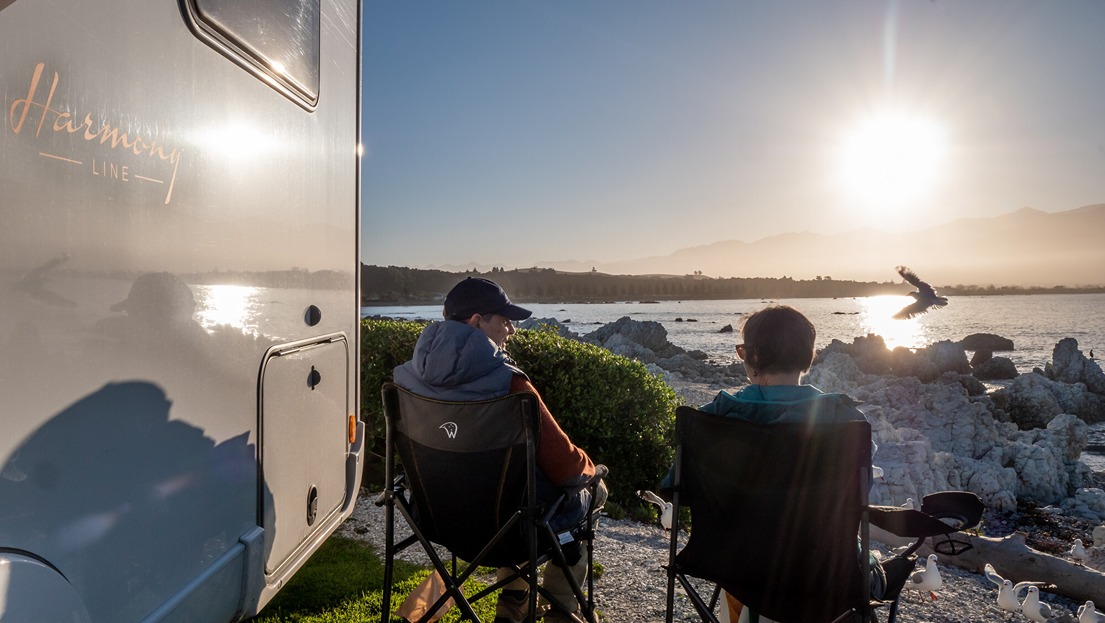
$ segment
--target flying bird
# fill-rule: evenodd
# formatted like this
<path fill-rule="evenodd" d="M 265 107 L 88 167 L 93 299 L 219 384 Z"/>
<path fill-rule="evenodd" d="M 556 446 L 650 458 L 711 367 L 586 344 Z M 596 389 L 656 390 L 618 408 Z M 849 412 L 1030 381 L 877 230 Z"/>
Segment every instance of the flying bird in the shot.
<path fill-rule="evenodd" d="M 1031 586 L 1043 586 L 1044 582 L 1023 581 L 1014 585 L 1011 580 L 1006 579 L 999 575 L 990 563 L 985 563 L 984 568 L 984 576 L 998 587 L 997 605 L 1007 612 L 1017 612 L 1021 610 L 1020 594 Z"/>
<path fill-rule="evenodd" d="M 1031 585 L 1028 589 L 1028 594 L 1022 606 L 1022 613 L 1029 619 L 1038 623 L 1044 623 L 1054 615 L 1049 604 L 1040 601 L 1039 596 L 1039 588 Z"/>
<path fill-rule="evenodd" d="M 1105 622 L 1105 614 L 1098 611 L 1096 609 L 1093 601 L 1086 601 L 1084 605 L 1080 606 L 1077 611 L 1078 619 L 1078 623 L 1101 623 Z"/>
<path fill-rule="evenodd" d="M 908 319 L 925 312 L 931 307 L 942 307 L 948 304 L 948 299 L 937 295 L 933 287 L 919 278 L 912 270 L 904 266 L 899 266 L 895 268 L 903 279 L 918 289 L 908 294 L 916 300 L 893 315 L 894 319 Z"/>
<path fill-rule="evenodd" d="M 644 490 L 640 490 L 636 492 L 640 498 L 657 506 L 660 511 L 660 520 L 662 525 L 665 529 L 670 530 L 672 526 L 673 505 L 669 502 L 664 501 L 661 497 L 651 491 Z"/>
<path fill-rule="evenodd" d="M 927 557 L 924 569 L 912 574 L 907 582 L 906 586 L 918 590 L 928 592 L 931 598 L 935 601 L 936 597 L 934 591 L 938 590 L 942 585 L 942 578 L 936 564 L 937 558 L 936 554 L 931 554 Z"/>
<path fill-rule="evenodd" d="M 1072 546 L 1069 551 L 1069 553 L 1074 560 L 1079 564 L 1084 564 L 1089 557 L 1081 540 L 1081 539 L 1076 538 Z"/>

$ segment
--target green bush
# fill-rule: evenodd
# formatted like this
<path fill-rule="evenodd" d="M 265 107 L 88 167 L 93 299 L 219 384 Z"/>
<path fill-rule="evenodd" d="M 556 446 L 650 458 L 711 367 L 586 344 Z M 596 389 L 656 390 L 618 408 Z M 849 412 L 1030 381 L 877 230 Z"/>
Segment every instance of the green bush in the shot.
<path fill-rule="evenodd" d="M 384 382 L 392 380 L 393 368 L 411 359 L 418 336 L 427 322 L 366 319 L 361 324 L 361 419 L 365 422 L 367 448 L 382 457 L 386 430 L 381 397 L 381 387 Z M 365 486 L 383 484 L 376 482 L 365 482 Z"/>
<path fill-rule="evenodd" d="M 643 364 L 595 346 L 560 337 L 550 330 L 518 331 L 506 346 L 509 354 L 529 376 L 559 424 L 574 442 L 586 451 L 595 462 L 605 464 L 611 470 L 607 482 L 612 502 L 627 508 L 640 506 L 635 490 L 655 488 L 673 460 L 674 411 L 680 402 L 673 390 L 661 380 L 649 373 Z"/>
<path fill-rule="evenodd" d="M 674 426 L 674 409 L 680 402 L 673 390 L 639 363 L 601 348 L 561 337 L 549 330 L 522 330 L 513 336 L 507 346 L 509 354 L 529 376 L 557 421 L 573 441 L 582 448 L 597 462 L 608 466 L 611 473 L 607 481 L 613 505 L 629 508 L 638 508 L 641 504 L 635 494 L 636 489 L 654 488 L 667 470 L 673 456 L 671 444 Z M 394 367 L 410 359 L 416 340 L 425 323 L 408 321 L 364 320 L 362 326 L 362 417 L 367 424 L 370 447 L 382 448 L 385 433 L 380 392 L 381 383 L 391 379 Z"/>

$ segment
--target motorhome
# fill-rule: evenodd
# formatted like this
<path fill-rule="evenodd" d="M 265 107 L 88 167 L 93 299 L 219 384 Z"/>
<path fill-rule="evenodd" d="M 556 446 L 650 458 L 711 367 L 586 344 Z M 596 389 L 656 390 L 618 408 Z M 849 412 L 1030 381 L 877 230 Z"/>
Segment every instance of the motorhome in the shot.
<path fill-rule="evenodd" d="M 358 415 L 358 307 L 360 3 L 356 0 L 0 0 L 0 335 L 0 622 L 175 622 L 224 623 L 254 616 L 352 511 L 359 486 L 365 433 Z"/>

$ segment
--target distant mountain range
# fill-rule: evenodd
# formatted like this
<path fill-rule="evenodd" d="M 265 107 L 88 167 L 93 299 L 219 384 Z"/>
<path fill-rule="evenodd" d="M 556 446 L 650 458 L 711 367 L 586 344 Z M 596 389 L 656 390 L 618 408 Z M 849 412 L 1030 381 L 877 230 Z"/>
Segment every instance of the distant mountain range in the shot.
<path fill-rule="evenodd" d="M 831 235 L 806 232 L 779 234 L 752 242 L 730 240 L 682 249 L 666 255 L 603 263 L 568 260 L 539 262 L 535 266 L 571 272 L 597 271 L 610 274 L 700 274 L 717 277 L 789 277 L 806 280 L 821 276 L 861 281 L 897 281 L 895 266 L 903 264 L 913 268 L 922 278 L 935 285 L 1080 286 L 1105 285 L 1105 203 L 1060 212 L 1048 213 L 1029 208 L 996 217 L 962 219 L 919 231 L 894 233 L 865 229 Z M 436 268 L 461 271 L 474 265 Z"/>

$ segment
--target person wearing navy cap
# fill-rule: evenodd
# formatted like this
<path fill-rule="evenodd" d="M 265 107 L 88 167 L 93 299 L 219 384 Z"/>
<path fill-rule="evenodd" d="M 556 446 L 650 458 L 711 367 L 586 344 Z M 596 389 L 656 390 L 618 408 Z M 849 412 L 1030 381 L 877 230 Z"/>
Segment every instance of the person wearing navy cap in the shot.
<path fill-rule="evenodd" d="M 442 321 L 432 323 L 423 330 L 416 344 L 413 359 L 394 369 L 395 383 L 417 394 L 439 400 L 456 401 L 484 400 L 521 392 L 530 392 L 537 396 L 540 415 L 540 429 L 537 453 L 539 488 L 569 487 L 594 477 L 597 468 L 586 452 L 574 444 L 559 426 L 531 381 L 503 349 L 516 330 L 513 323 L 531 317 L 531 311 L 513 304 L 503 289 L 496 282 L 476 277 L 469 277 L 455 285 L 445 298 Z M 528 584 L 516 580 L 502 589 L 496 608 L 495 623 L 520 623 L 527 615 Z M 574 603 L 574 597 L 564 575 L 571 572 L 578 582 L 586 571 L 586 561 L 581 555 L 575 561 L 569 553 L 570 567 L 559 572 L 547 567 L 542 586 L 564 603 Z M 580 520 L 589 505 L 589 490 L 584 490 L 554 521 L 554 528 L 567 526 Z M 553 609 L 544 617 L 546 622 L 575 620 L 570 614 Z M 598 489 L 596 506 L 601 507 L 607 497 L 604 483 Z M 498 576 L 503 579 L 510 570 L 503 569 Z"/>

